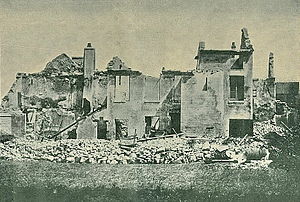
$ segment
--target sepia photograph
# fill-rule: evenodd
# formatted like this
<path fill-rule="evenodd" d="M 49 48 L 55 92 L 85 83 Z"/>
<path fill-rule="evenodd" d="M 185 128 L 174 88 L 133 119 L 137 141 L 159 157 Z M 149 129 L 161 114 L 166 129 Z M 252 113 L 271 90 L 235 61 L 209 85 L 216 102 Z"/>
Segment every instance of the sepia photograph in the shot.
<path fill-rule="evenodd" d="M 117 201 L 140 202 L 144 201 L 255 202 L 296 202 L 300 200 L 300 0 L 66 0 L 0 0 L 0 202 Z"/>

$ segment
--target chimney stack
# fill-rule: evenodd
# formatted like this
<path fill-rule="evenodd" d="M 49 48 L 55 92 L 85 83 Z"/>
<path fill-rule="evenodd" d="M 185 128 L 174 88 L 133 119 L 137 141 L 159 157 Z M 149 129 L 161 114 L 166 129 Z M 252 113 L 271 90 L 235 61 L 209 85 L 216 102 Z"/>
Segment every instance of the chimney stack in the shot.
<path fill-rule="evenodd" d="M 234 42 L 232 42 L 231 46 L 231 50 L 236 50 L 236 43 Z"/>
<path fill-rule="evenodd" d="M 84 70 L 84 78 L 90 78 L 92 76 L 93 72 L 95 69 L 95 50 L 92 46 L 91 43 L 88 43 L 86 48 L 84 48 L 84 58 L 83 62 Z"/>
<path fill-rule="evenodd" d="M 199 50 L 204 50 L 205 48 L 205 43 L 206 42 L 202 41 L 200 42 L 199 43 Z"/>
<path fill-rule="evenodd" d="M 274 78 L 274 55 L 271 51 L 269 55 L 268 71 L 268 78 Z"/>

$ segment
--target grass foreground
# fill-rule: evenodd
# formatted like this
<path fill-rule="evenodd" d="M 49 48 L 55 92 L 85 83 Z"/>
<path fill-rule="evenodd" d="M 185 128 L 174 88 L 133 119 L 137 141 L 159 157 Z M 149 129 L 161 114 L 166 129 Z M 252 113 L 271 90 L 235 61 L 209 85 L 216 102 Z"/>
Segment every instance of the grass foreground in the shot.
<path fill-rule="evenodd" d="M 300 169 L 262 168 L 258 169 L 235 167 L 231 165 L 222 165 L 218 164 L 208 165 L 200 163 L 184 164 L 174 164 L 166 165 L 162 164 L 140 165 L 117 165 L 95 164 L 57 163 L 40 161 L 32 162 L 0 161 L 0 201 L 119 201 L 286 201 L 299 201 L 300 197 Z"/>

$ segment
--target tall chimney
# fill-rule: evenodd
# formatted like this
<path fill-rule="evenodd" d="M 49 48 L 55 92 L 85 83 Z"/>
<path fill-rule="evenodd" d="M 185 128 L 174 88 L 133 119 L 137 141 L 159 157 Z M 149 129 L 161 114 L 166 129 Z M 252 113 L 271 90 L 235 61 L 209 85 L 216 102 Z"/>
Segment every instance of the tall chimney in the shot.
<path fill-rule="evenodd" d="M 84 78 L 90 78 L 92 76 L 93 72 L 95 69 L 95 50 L 92 46 L 91 43 L 88 43 L 86 48 L 84 48 L 84 59 L 83 63 L 84 69 Z"/>
<path fill-rule="evenodd" d="M 82 105 L 84 114 L 88 114 L 93 108 L 92 103 L 93 96 L 92 85 L 92 79 L 93 73 L 95 69 L 95 50 L 92 46 L 91 43 L 88 43 L 86 48 L 84 48 L 84 57 L 83 61 L 84 73 L 84 80 L 83 97 L 83 101 Z"/>
<path fill-rule="evenodd" d="M 206 42 L 202 41 L 200 42 L 199 43 L 199 50 L 204 50 L 205 48 L 205 43 Z"/>
<path fill-rule="evenodd" d="M 232 42 L 231 47 L 232 50 L 236 50 L 236 43 L 234 42 Z"/>
<path fill-rule="evenodd" d="M 274 78 L 274 55 L 271 51 L 269 55 L 268 71 L 268 78 Z"/>

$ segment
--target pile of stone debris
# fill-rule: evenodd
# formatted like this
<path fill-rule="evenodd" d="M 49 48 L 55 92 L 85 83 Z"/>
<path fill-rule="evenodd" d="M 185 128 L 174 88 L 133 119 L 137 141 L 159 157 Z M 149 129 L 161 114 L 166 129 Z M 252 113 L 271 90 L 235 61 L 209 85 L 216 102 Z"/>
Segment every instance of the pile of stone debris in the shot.
<path fill-rule="evenodd" d="M 138 143 L 135 147 L 124 146 L 120 141 L 94 140 L 70 140 L 48 141 L 40 142 L 32 140 L 21 139 L 17 139 L 0 144 L 0 158 L 11 160 L 44 160 L 56 162 L 85 163 L 98 163 L 117 164 L 138 163 L 145 164 L 160 163 L 164 164 L 175 163 L 187 163 L 204 161 L 209 162 L 234 162 L 243 163 L 247 161 L 250 151 L 254 150 L 262 154 L 266 154 L 261 152 L 262 144 L 248 144 L 250 149 L 247 153 L 243 152 L 244 147 L 238 147 L 234 144 L 227 145 L 214 142 L 195 140 L 189 140 L 177 137 L 172 138 L 152 140 Z M 259 158 L 263 157 L 260 154 Z"/>
<path fill-rule="evenodd" d="M 209 163 L 236 162 L 238 165 L 255 161 L 264 162 L 265 165 L 270 163 L 270 151 L 277 151 L 274 144 L 268 138 L 270 134 L 275 134 L 279 137 L 284 137 L 286 133 L 285 129 L 274 125 L 270 122 L 264 122 L 260 123 L 255 123 L 254 136 L 246 136 L 242 138 L 228 138 L 208 139 L 180 137 L 176 135 L 163 138 L 144 140 L 146 141 L 135 141 L 129 145 L 119 140 L 94 140 L 72 139 L 55 141 L 51 140 L 44 141 L 30 140 L 24 138 L 15 139 L 4 143 L 0 143 L 0 159 L 15 160 L 43 160 L 55 162 L 84 163 L 124 164 L 132 164 L 136 163 L 143 164 L 162 164 L 181 163 L 204 162 Z"/>

